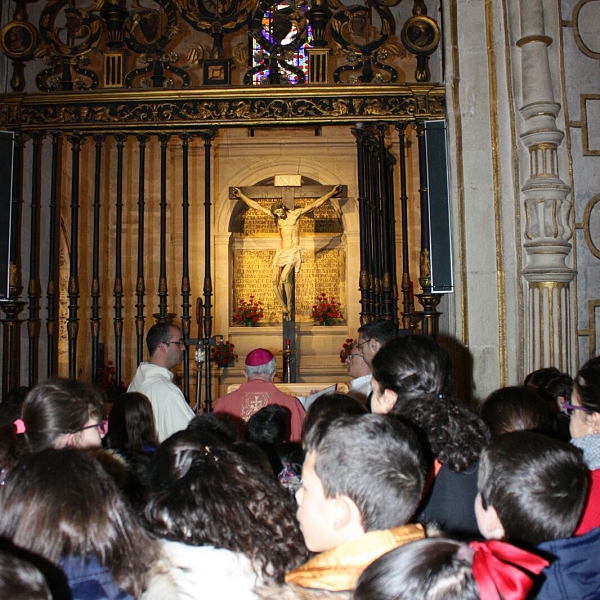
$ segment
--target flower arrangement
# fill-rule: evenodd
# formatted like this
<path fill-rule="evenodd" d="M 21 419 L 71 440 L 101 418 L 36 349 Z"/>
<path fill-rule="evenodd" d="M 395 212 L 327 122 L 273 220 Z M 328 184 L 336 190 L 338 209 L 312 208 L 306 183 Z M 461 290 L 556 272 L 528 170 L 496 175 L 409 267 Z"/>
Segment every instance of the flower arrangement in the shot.
<path fill-rule="evenodd" d="M 349 337 L 342 345 L 339 355 L 342 363 L 346 363 L 347 359 L 351 355 L 354 348 L 356 347 L 357 341 Z"/>
<path fill-rule="evenodd" d="M 112 361 L 108 361 L 107 364 L 98 369 L 97 380 L 97 384 L 105 394 L 109 402 L 113 402 L 122 394 L 126 392 L 126 388 L 123 380 L 117 383 L 116 376 L 116 369 Z"/>
<path fill-rule="evenodd" d="M 334 296 L 328 298 L 326 293 L 322 292 L 317 298 L 317 302 L 314 306 L 313 304 L 311 317 L 314 322 L 319 325 L 334 325 L 339 323 L 344 318 L 341 310 L 341 306 Z"/>
<path fill-rule="evenodd" d="M 250 295 L 248 301 L 240 299 L 233 311 L 232 320 L 234 325 L 255 326 L 263 317 L 263 302 L 256 300 L 254 296 Z"/>
<path fill-rule="evenodd" d="M 234 351 L 234 344 L 226 340 L 224 343 L 219 345 L 210 347 L 210 360 L 220 367 L 227 367 L 233 365 L 238 356 Z"/>

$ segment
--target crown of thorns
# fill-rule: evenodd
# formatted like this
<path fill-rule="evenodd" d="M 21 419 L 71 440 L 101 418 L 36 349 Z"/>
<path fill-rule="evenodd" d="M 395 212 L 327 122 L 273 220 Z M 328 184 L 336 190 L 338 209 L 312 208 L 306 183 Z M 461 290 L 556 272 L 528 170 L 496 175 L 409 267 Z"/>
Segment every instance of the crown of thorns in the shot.
<path fill-rule="evenodd" d="M 270 212 L 273 213 L 274 213 L 275 210 L 280 209 L 288 210 L 287 208 L 282 201 L 277 201 L 279 202 L 275 202 L 271 205 Z"/>

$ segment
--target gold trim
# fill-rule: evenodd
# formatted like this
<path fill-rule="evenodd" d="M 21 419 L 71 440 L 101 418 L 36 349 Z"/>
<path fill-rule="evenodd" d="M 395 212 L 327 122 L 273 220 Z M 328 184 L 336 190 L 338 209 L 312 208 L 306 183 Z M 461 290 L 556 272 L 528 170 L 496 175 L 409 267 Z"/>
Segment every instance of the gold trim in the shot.
<path fill-rule="evenodd" d="M 0 126 L 24 130 L 61 129 L 85 131 L 158 129 L 187 130 L 200 127 L 272 125 L 274 120 L 286 124 L 324 123 L 329 124 L 354 123 L 358 120 L 363 121 L 413 122 L 417 119 L 443 118 L 445 114 L 445 90 L 442 84 L 412 83 L 381 86 L 370 85 L 366 86 L 240 86 L 193 89 L 156 89 L 128 91 L 99 90 L 92 92 L 0 95 Z"/>
<path fill-rule="evenodd" d="M 523 256 L 521 206 L 520 170 L 519 152 L 515 149 L 519 148 L 516 120 L 516 111 L 510 110 L 509 114 L 512 145 L 512 170 L 515 175 L 513 179 L 514 197 L 518 199 L 515 205 L 515 228 L 517 260 L 517 265 L 523 265 Z M 518 297 L 518 328 L 519 346 L 518 381 L 524 380 L 525 348 L 526 338 L 524 328 L 526 323 L 525 312 L 524 289 L 520 282 L 519 276 L 517 273 L 515 285 Z M 507 81 L 511 81 L 513 71 L 512 62 L 512 55 L 510 51 L 510 40 L 507 39 L 510 28 L 508 21 L 508 11 L 503 11 L 504 22 L 505 40 L 506 73 Z M 515 107 L 514 89 L 512 85 L 507 87 L 510 105 Z"/>
<path fill-rule="evenodd" d="M 600 60 L 600 53 L 595 52 L 586 46 L 581 37 L 579 29 L 579 14 L 582 8 L 589 2 L 598 1 L 596 0 L 580 0 L 575 6 L 572 15 L 572 19 L 569 23 L 573 30 L 573 33 L 576 44 L 581 52 L 585 55 L 596 60 Z"/>
<path fill-rule="evenodd" d="M 499 342 L 498 351 L 499 355 L 500 387 L 507 386 L 507 359 L 506 336 L 506 308 L 505 297 L 506 289 L 503 265 L 502 197 L 501 184 L 500 178 L 501 166 L 499 155 L 499 131 L 497 107 L 498 97 L 498 86 L 496 76 L 496 56 L 494 48 L 494 42 L 489 42 L 488 47 L 488 65 L 490 97 L 489 101 L 490 115 L 490 124 L 492 147 L 493 183 L 495 234 L 497 281 L 498 320 Z M 492 0 L 486 0 L 485 8 L 486 22 L 486 35 L 488 40 L 494 40 L 493 15 Z"/>
<path fill-rule="evenodd" d="M 534 281 L 529 283 L 529 287 L 533 289 L 533 288 L 540 289 L 549 289 L 553 290 L 560 289 L 569 289 L 569 283 L 560 281 Z"/>
<path fill-rule="evenodd" d="M 458 44 L 453 42 L 458 40 L 457 26 L 458 22 L 457 9 L 457 0 L 450 0 L 450 23 L 452 46 L 453 79 L 451 83 L 456 141 L 456 150 L 455 161 L 456 165 L 458 220 L 459 257 L 459 266 L 461 274 L 460 292 L 462 330 L 462 344 L 468 347 L 469 343 L 468 300 L 467 271 L 467 257 L 465 233 L 466 227 L 465 195 L 464 190 L 464 167 L 462 153 L 463 146 L 462 129 L 462 121 L 459 90 L 460 78 L 460 68 Z M 464 377 L 471 377 L 466 373 Z"/>
<path fill-rule="evenodd" d="M 526 36 L 520 39 L 516 43 L 517 47 L 521 48 L 525 44 L 533 42 L 541 42 L 549 46 L 551 45 L 553 41 L 552 38 L 546 35 L 529 35 L 531 36 Z"/>
<path fill-rule="evenodd" d="M 600 308 L 600 300 L 588 300 L 588 327 L 584 329 L 577 329 L 577 337 L 588 337 L 588 356 L 591 357 L 596 356 L 596 346 L 595 342 L 596 338 L 595 315 L 594 314 L 596 308 Z"/>
<path fill-rule="evenodd" d="M 589 200 L 586 206 L 582 220 L 581 227 L 583 230 L 585 240 L 589 250 L 596 258 L 600 258 L 600 249 L 593 243 L 590 232 L 590 226 L 591 212 L 599 201 L 600 203 L 600 194 L 598 194 Z"/>
<path fill-rule="evenodd" d="M 588 100 L 593 100 L 600 101 L 600 94 L 581 94 L 580 99 L 581 121 L 580 125 L 582 130 L 582 154 L 585 156 L 600 156 L 600 149 L 589 149 L 589 132 L 588 125 L 587 106 L 586 104 Z"/>

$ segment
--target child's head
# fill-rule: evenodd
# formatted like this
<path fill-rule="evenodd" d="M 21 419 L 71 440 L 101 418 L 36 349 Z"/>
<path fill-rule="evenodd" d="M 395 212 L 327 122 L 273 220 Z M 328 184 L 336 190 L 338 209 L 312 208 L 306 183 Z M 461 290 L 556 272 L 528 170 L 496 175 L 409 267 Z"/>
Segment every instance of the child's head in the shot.
<path fill-rule="evenodd" d="M 304 441 L 306 456 L 303 468 L 302 485 L 296 495 L 299 506 L 298 517 L 308 550 L 316 552 L 325 551 L 362 536 L 365 532 L 392 528 L 407 523 L 415 511 L 421 496 L 424 482 L 424 463 L 420 446 L 415 433 L 406 425 L 391 416 L 368 415 L 345 415 L 333 420 L 318 419 L 307 432 Z"/>
<path fill-rule="evenodd" d="M 373 376 L 373 395 L 371 401 L 371 411 L 380 414 L 388 414 L 399 399 L 404 402 L 427 396 L 434 398 L 452 396 L 452 369 L 450 354 L 430 336 L 422 335 L 412 335 L 395 338 L 386 343 L 373 360 L 372 366 Z"/>
<path fill-rule="evenodd" d="M 490 394 L 481 407 L 480 413 L 482 418 L 488 425 L 493 435 L 499 435 L 514 431 L 534 431 L 548 435 L 553 435 L 553 428 L 554 416 L 548 404 L 533 391 L 523 386 L 512 386 L 498 389 Z"/>
<path fill-rule="evenodd" d="M 520 568 L 522 563 L 530 572 L 538 574 L 549 563 L 535 555 L 502 542 L 473 542 L 469 544 L 442 538 L 432 538 L 415 541 L 396 548 L 377 559 L 362 573 L 353 596 L 354 600 L 471 600 L 494 597 L 493 590 L 507 598 L 525 598 L 533 584 L 532 577 Z"/>
<path fill-rule="evenodd" d="M 289 408 L 275 404 L 265 406 L 251 416 L 246 425 L 245 432 L 245 438 L 247 442 L 251 442 L 260 446 L 265 445 L 273 445 L 285 442 L 289 437 L 291 417 L 291 412 Z"/>
<path fill-rule="evenodd" d="M 575 529 L 582 513 L 587 490 L 587 470 L 579 451 L 570 445 L 536 433 L 522 431 L 504 434 L 493 440 L 483 452 L 480 459 L 478 482 L 479 494 L 476 501 L 476 515 L 481 534 L 488 539 L 505 538 L 511 542 L 533 546 L 549 540 L 570 537 Z"/>
<path fill-rule="evenodd" d="M 306 436 L 307 431 L 311 428 L 314 423 L 325 416 L 331 420 L 345 414 L 365 414 L 368 412 L 365 406 L 360 401 L 353 397 L 342 393 L 331 393 L 317 397 L 307 410 L 302 426 L 303 436 Z"/>
<path fill-rule="evenodd" d="M 141 453 L 145 447 L 158 447 L 159 443 L 155 427 L 155 421 L 152 406 L 147 396 L 138 392 L 127 392 L 119 396 L 115 401 L 111 409 L 109 417 L 109 431 L 107 437 L 107 443 L 109 448 L 125 449 Z"/>
<path fill-rule="evenodd" d="M 164 473 L 166 484 L 151 495 L 144 514 L 149 528 L 157 537 L 194 546 L 213 546 L 244 554 L 250 559 L 257 574 L 264 578 L 282 581 L 286 571 L 300 565 L 307 556 L 294 514 L 293 505 L 288 495 L 273 478 L 245 459 L 232 448 L 206 436 L 203 443 L 184 436 L 172 436 L 160 450 L 166 456 L 162 467 L 170 466 Z"/>

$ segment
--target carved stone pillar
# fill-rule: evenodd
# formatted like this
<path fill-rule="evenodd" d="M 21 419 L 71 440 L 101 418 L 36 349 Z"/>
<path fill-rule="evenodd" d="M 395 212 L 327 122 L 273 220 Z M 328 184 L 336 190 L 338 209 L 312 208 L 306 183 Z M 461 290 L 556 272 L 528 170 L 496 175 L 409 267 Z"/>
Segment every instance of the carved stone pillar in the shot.
<path fill-rule="evenodd" d="M 550 365 L 565 371 L 571 370 L 572 322 L 570 299 L 570 284 L 577 272 L 566 263 L 572 248 L 570 241 L 572 234 L 569 219 L 572 204 L 569 198 L 570 188 L 559 176 L 559 148 L 565 134 L 557 127 L 556 119 L 562 106 L 554 101 L 548 47 L 554 40 L 545 34 L 543 0 L 522 0 L 520 6 L 521 29 L 522 37 L 517 43 L 521 50 L 523 103 L 520 112 L 524 121 L 521 139 L 529 152 L 529 177 L 523 186 L 525 225 L 524 240 L 525 267 L 522 272 L 527 284 L 528 320 L 526 358 L 526 373 Z"/>

